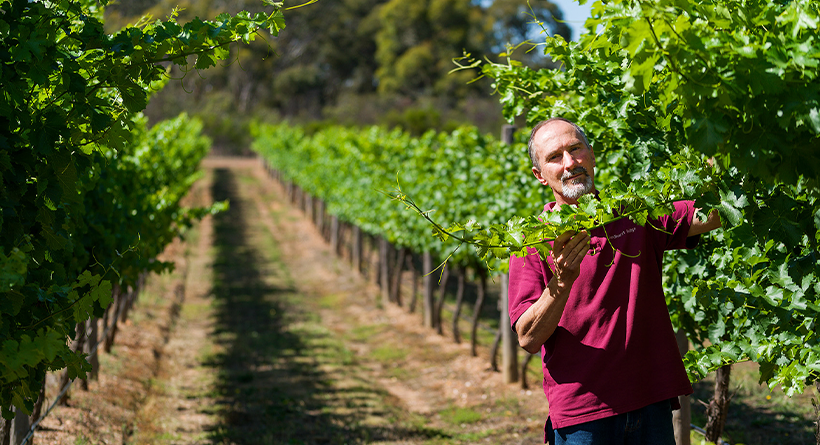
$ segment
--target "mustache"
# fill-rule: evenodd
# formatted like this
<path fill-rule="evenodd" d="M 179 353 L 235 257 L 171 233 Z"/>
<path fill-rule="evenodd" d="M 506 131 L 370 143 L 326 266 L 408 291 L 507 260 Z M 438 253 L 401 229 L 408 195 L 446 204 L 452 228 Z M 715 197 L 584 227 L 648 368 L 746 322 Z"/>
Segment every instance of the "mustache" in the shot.
<path fill-rule="evenodd" d="M 586 168 L 581 166 L 579 166 L 569 171 L 563 173 L 561 179 L 562 182 L 570 178 L 571 177 L 579 174 L 582 173 L 588 176 L 588 172 Z"/>

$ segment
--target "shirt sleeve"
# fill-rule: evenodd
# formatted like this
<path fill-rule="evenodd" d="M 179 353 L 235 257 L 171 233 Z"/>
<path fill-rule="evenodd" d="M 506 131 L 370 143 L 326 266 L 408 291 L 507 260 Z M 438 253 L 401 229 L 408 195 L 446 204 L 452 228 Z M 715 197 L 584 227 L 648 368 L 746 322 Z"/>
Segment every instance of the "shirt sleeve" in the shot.
<path fill-rule="evenodd" d="M 551 271 L 540 258 L 535 249 L 529 248 L 530 255 L 526 255 L 522 258 L 511 256 L 509 263 L 508 306 L 511 326 L 515 331 L 515 324 L 521 315 L 540 298 L 552 275 Z"/>
<path fill-rule="evenodd" d="M 648 221 L 647 226 L 653 228 L 658 239 L 659 245 L 663 247 L 663 250 L 688 249 L 696 247 L 699 241 L 700 236 L 687 237 L 692 224 L 695 212 L 694 201 L 678 201 L 674 203 L 675 211 L 670 215 L 666 215 L 656 219 Z"/>

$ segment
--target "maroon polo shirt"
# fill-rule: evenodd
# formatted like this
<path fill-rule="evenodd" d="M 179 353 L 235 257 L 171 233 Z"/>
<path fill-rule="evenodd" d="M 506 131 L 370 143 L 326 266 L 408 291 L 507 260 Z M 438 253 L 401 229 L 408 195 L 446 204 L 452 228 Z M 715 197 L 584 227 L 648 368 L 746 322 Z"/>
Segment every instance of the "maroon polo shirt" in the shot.
<path fill-rule="evenodd" d="M 544 378 L 543 386 L 549 405 L 549 412 L 554 428 L 561 428 L 632 411 L 656 402 L 692 392 L 678 349 L 662 289 L 662 258 L 665 250 L 695 247 L 699 237 L 686 238 L 694 215 L 693 201 L 676 202 L 674 214 L 651 221 L 642 227 L 624 218 L 591 231 L 591 250 L 581 263 L 580 275 L 574 284 L 558 327 L 541 349 Z M 510 258 L 509 311 L 513 330 L 517 320 L 541 295 L 552 276 L 552 257 L 544 263 L 532 248 L 530 256 Z M 544 209 L 551 210 L 555 203 L 548 203 Z"/>

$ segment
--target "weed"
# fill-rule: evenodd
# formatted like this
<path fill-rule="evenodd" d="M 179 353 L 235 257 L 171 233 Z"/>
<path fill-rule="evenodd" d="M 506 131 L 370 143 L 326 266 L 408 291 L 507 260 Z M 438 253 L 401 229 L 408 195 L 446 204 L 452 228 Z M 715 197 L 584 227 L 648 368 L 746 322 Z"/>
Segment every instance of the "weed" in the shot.
<path fill-rule="evenodd" d="M 364 342 L 369 340 L 374 337 L 377 337 L 386 330 L 388 329 L 388 325 L 382 323 L 381 324 L 358 326 L 354 328 L 350 331 L 350 336 L 351 340 L 358 342 Z"/>
<path fill-rule="evenodd" d="M 408 353 L 406 350 L 401 349 L 389 346 L 382 346 L 372 351 L 371 355 L 373 359 L 379 362 L 386 364 L 393 363 L 398 361 L 403 360 L 407 357 Z"/>
<path fill-rule="evenodd" d="M 479 422 L 483 418 L 482 414 L 470 408 L 452 407 L 440 412 L 442 419 L 446 422 L 454 425 L 469 424 Z"/>
<path fill-rule="evenodd" d="M 343 296 L 338 294 L 331 294 L 322 297 L 318 300 L 318 304 L 320 308 L 327 309 L 333 309 L 337 308 L 342 304 L 343 300 Z"/>

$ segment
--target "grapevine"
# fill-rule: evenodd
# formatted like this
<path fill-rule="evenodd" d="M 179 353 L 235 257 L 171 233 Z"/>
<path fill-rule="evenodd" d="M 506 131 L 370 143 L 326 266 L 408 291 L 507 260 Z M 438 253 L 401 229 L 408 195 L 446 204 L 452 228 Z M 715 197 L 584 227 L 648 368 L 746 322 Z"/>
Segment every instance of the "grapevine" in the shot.
<path fill-rule="evenodd" d="M 128 27 L 111 36 L 103 31 L 102 9 L 107 2 L 92 0 L 0 0 L 0 77 L 5 88 L 0 96 L 0 276 L 0 383 L 0 401 L 4 417 L 10 418 L 12 404 L 28 414 L 48 371 L 66 368 L 70 378 L 83 377 L 90 365 L 66 345 L 76 335 L 75 326 L 93 316 L 99 316 L 110 301 L 112 284 L 128 287 L 143 270 L 161 270 L 169 265 L 154 261 L 159 251 L 194 219 L 211 209 L 182 210 L 178 201 L 195 178 L 194 172 L 209 143 L 198 135 L 200 127 L 183 117 L 148 130 L 139 114 L 146 106 L 149 96 L 164 84 L 168 63 L 186 67 L 194 56 L 193 69 L 204 69 L 227 56 L 230 42 L 249 42 L 263 33 L 275 35 L 284 25 L 280 3 L 266 2 L 274 11 L 269 14 L 222 14 L 213 21 L 194 20 L 185 24 L 176 23 L 175 14 L 165 20 Z"/>

